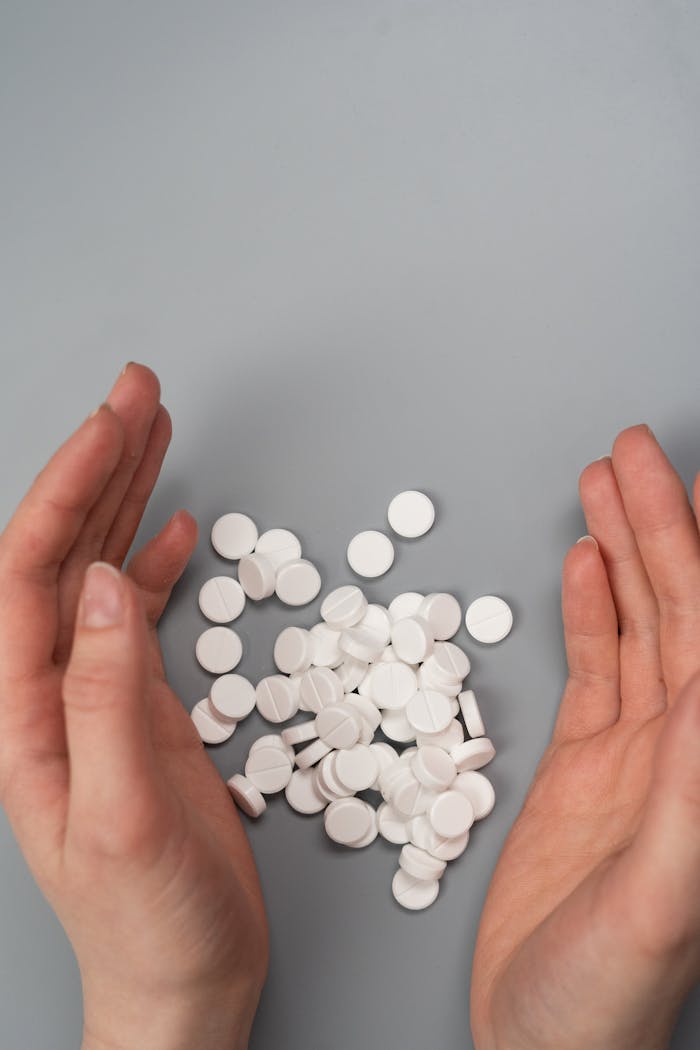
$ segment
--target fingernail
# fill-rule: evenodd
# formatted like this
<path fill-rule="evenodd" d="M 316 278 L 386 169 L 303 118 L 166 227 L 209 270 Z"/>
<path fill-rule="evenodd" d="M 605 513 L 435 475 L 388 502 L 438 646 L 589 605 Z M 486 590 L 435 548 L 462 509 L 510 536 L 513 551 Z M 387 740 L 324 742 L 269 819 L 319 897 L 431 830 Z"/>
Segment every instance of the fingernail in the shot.
<path fill-rule="evenodd" d="M 111 412 L 113 411 L 112 407 L 109 403 L 105 401 L 99 405 L 91 412 L 87 418 L 90 419 L 94 418 L 103 408 Z"/>
<path fill-rule="evenodd" d="M 129 368 L 133 363 L 132 361 L 128 361 L 122 370 L 119 377 L 120 378 L 124 376 Z"/>
<path fill-rule="evenodd" d="M 636 429 L 645 430 L 652 438 L 656 438 L 655 437 L 654 433 L 648 424 L 644 423 L 636 424 Z"/>
<path fill-rule="evenodd" d="M 611 456 L 608 454 L 605 455 L 600 457 L 593 462 L 610 461 L 611 461 Z"/>
<path fill-rule="evenodd" d="M 86 573 L 81 602 L 80 619 L 83 626 L 90 628 L 104 628 L 116 626 L 122 622 L 124 614 L 124 594 L 122 576 L 115 568 L 105 562 L 96 562 L 89 566 Z"/>
<path fill-rule="evenodd" d="M 599 547 L 597 540 L 593 536 L 589 535 L 585 535 L 576 541 L 577 544 L 584 542 L 589 542 L 593 544 L 598 551 Z"/>

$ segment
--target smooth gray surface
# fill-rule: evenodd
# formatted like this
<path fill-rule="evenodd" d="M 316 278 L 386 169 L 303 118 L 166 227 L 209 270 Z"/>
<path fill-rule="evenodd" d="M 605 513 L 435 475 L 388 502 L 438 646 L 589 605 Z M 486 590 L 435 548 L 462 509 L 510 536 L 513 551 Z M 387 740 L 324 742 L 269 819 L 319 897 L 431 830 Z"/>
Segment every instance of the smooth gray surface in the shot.
<path fill-rule="evenodd" d="M 488 878 L 552 726 L 565 674 L 559 611 L 559 572 L 565 550 L 583 531 L 575 482 L 584 463 L 607 452 L 618 428 L 645 419 L 653 425 L 688 480 L 700 460 L 699 388 L 700 185 L 700 13 L 692 3 L 470 3 L 444 0 L 302 3 L 146 2 L 134 5 L 24 0 L 0 6 L 2 416 L 2 522 L 57 443 L 102 397 L 126 358 L 155 366 L 176 426 L 170 457 L 139 537 L 145 539 L 181 504 L 191 508 L 202 525 L 201 543 L 162 628 L 169 673 L 188 707 L 206 693 L 207 679 L 189 655 L 202 622 L 195 605 L 198 585 L 218 565 L 206 533 L 219 512 L 244 508 L 262 525 L 297 529 L 329 588 L 348 579 L 344 546 L 357 529 L 382 526 L 388 499 L 403 487 L 424 487 L 437 498 L 439 524 L 426 540 L 400 544 L 395 568 L 367 591 L 384 602 L 402 589 L 453 589 L 464 603 L 487 590 L 510 599 L 518 622 L 509 641 L 489 651 L 471 645 L 473 680 L 499 753 L 491 770 L 500 802 L 447 875 L 437 905 L 414 916 L 393 905 L 389 886 L 398 851 L 380 843 L 361 853 L 335 851 L 324 839 L 320 820 L 295 817 L 280 799 L 251 831 L 272 922 L 272 968 L 251 1044 L 255 1050 L 462 1050 L 469 1045 L 467 997 L 471 952 Z M 80 986 L 69 945 L 32 882 L 4 821 L 0 826 L 0 1011 L 3 1049 L 76 1046 L 80 1029 Z M 313 623 L 317 606 L 292 614 L 271 602 L 244 614 L 245 673 L 269 672 L 273 637 L 283 622 Z M 252 717 L 214 758 L 226 775 L 235 769 L 261 725 Z M 698 1046 L 700 998 L 685 1008 L 673 1050 Z"/>

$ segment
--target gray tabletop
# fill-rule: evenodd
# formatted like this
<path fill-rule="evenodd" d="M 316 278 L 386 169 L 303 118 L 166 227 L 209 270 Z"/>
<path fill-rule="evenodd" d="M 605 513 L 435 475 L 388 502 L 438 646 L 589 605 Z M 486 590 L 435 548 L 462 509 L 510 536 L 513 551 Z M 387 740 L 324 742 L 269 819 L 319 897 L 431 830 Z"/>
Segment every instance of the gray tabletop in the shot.
<path fill-rule="evenodd" d="M 167 613 L 162 632 L 169 674 L 187 707 L 207 693 L 208 677 L 194 662 L 198 586 L 219 563 L 208 543 L 209 525 L 224 510 L 246 510 L 265 528 L 281 524 L 297 531 L 329 588 L 350 578 L 343 551 L 354 531 L 384 525 L 387 502 L 401 488 L 422 487 L 437 500 L 438 524 L 424 541 L 400 543 L 394 569 L 366 590 L 380 602 L 403 590 L 453 590 L 463 603 L 484 592 L 502 593 L 515 609 L 516 626 L 509 640 L 491 650 L 464 642 L 473 660 L 472 682 L 499 753 L 490 768 L 499 803 L 446 876 L 437 905 L 418 915 L 401 911 L 389 895 L 398 852 L 383 842 L 358 852 L 332 849 L 318 819 L 303 819 L 277 799 L 249 833 L 260 866 L 272 929 L 272 967 L 252 1039 L 253 1050 L 462 1050 L 467 1044 L 470 961 L 482 902 L 496 858 L 551 729 L 565 677 L 559 607 L 559 571 L 566 548 L 584 531 L 576 478 L 586 462 L 607 452 L 619 428 L 646 419 L 689 481 L 700 460 L 699 388 L 700 182 L 700 15 L 695 4 L 370 0 L 324 2 L 91 4 L 85 0 L 9 0 L 0 11 L 2 413 L 3 469 L 0 516 L 3 522 L 58 441 L 101 399 L 126 359 L 144 360 L 159 372 L 175 428 L 172 450 L 138 539 L 148 537 L 178 505 L 190 507 L 203 527 L 199 547 Z M 68 943 L 30 877 L 4 820 L 0 824 L 0 1010 L 3 1048 L 68 1050 L 79 1041 L 81 1006 L 77 971 Z M 244 672 L 254 678 L 270 671 L 273 638 L 283 623 L 315 623 L 319 604 L 293 613 L 272 601 L 243 614 Z M 253 715 L 213 757 L 226 776 L 237 769 L 263 723 Z M 686 1004 L 673 1050 L 698 1046 L 700 997 Z"/>

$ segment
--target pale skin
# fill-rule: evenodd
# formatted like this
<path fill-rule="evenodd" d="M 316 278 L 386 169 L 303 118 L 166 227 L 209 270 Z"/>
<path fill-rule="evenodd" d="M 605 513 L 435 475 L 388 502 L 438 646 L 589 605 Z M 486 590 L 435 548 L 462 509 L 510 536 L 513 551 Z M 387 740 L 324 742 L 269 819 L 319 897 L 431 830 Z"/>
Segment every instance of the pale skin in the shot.
<path fill-rule="evenodd" d="M 180 510 L 146 546 L 123 565 L 160 468 L 171 433 L 155 374 L 131 363 L 98 411 L 84 422 L 40 474 L 0 538 L 0 798 L 34 875 L 67 931 L 79 962 L 84 994 L 84 1050 L 243 1050 L 268 967 L 267 928 L 257 872 L 235 808 L 181 703 L 166 683 L 155 626 L 196 542 L 196 524 Z M 648 1050 L 665 1046 L 680 1004 L 700 972 L 700 756 L 700 539 L 695 515 L 679 479 L 648 428 L 637 426 L 619 435 L 610 458 L 595 462 L 581 476 L 581 500 L 592 536 L 571 548 L 563 566 L 563 613 L 570 674 L 550 745 L 502 852 L 484 908 L 472 973 L 471 1011 L 477 1050 Z M 696 483 L 695 512 L 700 511 L 700 484 Z"/>

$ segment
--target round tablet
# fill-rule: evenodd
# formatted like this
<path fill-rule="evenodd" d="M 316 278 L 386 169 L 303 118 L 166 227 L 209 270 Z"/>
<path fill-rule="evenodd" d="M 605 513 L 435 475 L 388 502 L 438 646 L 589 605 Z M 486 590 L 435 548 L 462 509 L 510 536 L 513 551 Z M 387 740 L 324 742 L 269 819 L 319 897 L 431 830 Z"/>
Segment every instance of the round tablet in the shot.
<path fill-rule="evenodd" d="M 229 740 L 236 728 L 236 722 L 224 722 L 217 718 L 211 707 L 208 697 L 197 703 L 191 712 L 191 717 L 202 741 L 206 744 L 214 745 Z"/>
<path fill-rule="evenodd" d="M 218 518 L 212 527 L 211 540 L 214 549 L 223 557 L 229 560 L 238 560 L 253 551 L 258 537 L 257 527 L 249 516 L 239 513 L 228 513 Z"/>
<path fill-rule="evenodd" d="M 286 753 L 280 748 L 272 746 L 262 746 L 249 753 L 245 766 L 245 776 L 264 794 L 275 793 L 284 789 L 291 779 L 292 771 L 292 765 Z"/>
<path fill-rule="evenodd" d="M 396 596 L 389 604 L 388 611 L 392 622 L 396 622 L 403 619 L 410 618 L 418 614 L 421 605 L 424 599 L 423 595 L 416 592 L 405 592 Z"/>
<path fill-rule="evenodd" d="M 446 684 L 454 682 L 461 682 L 469 674 L 471 666 L 469 659 L 464 651 L 452 642 L 437 642 L 431 655 L 430 672 L 439 679 L 444 680 Z"/>
<path fill-rule="evenodd" d="M 284 603 L 291 606 L 303 606 L 312 601 L 319 594 L 321 587 L 321 578 L 317 568 L 309 561 L 302 558 L 285 563 L 278 571 L 275 586 L 277 597 Z"/>
<path fill-rule="evenodd" d="M 355 625 L 361 621 L 365 614 L 368 606 L 367 600 L 359 587 L 352 585 L 347 585 L 331 591 L 323 600 L 320 612 L 324 621 L 337 630 L 341 630 Z"/>
<path fill-rule="evenodd" d="M 373 530 L 367 530 L 356 535 L 350 542 L 347 549 L 347 559 L 350 566 L 358 575 L 368 578 L 375 578 L 385 574 L 394 562 L 394 549 L 391 540 L 383 533 Z"/>
<path fill-rule="evenodd" d="M 483 720 L 473 690 L 468 690 L 459 694 L 458 700 L 468 733 L 472 738 L 484 736 L 486 732 Z"/>
<path fill-rule="evenodd" d="M 464 834 L 471 826 L 474 820 L 474 813 L 472 805 L 465 795 L 456 790 L 449 790 L 440 794 L 434 801 L 428 811 L 428 817 L 431 825 L 438 834 L 445 838 L 453 838 Z"/>
<path fill-rule="evenodd" d="M 276 640 L 274 648 L 274 662 L 278 669 L 285 674 L 293 674 L 306 671 L 311 666 L 312 650 L 312 644 L 309 632 L 302 628 L 292 626 L 282 630 Z"/>
<path fill-rule="evenodd" d="M 437 796 L 436 792 L 427 787 L 416 779 L 409 767 L 405 767 L 404 774 L 396 784 L 392 785 L 391 802 L 394 808 L 399 812 L 410 818 L 426 812 L 434 802 Z"/>
<path fill-rule="evenodd" d="M 352 692 L 359 686 L 367 673 L 368 665 L 365 661 L 359 660 L 346 655 L 342 663 L 335 668 L 336 673 L 340 679 L 346 693 Z"/>
<path fill-rule="evenodd" d="M 344 702 L 352 706 L 360 715 L 363 720 L 368 723 L 372 737 L 381 722 L 381 714 L 375 704 L 367 697 L 352 693 L 345 693 Z"/>
<path fill-rule="evenodd" d="M 503 599 L 495 596 L 483 596 L 470 604 L 466 611 L 465 618 L 466 627 L 473 638 L 482 643 L 495 643 L 505 638 L 509 633 L 513 624 L 513 615 L 511 609 Z"/>
<path fill-rule="evenodd" d="M 241 558 L 238 570 L 239 581 L 246 596 L 255 601 L 260 601 L 272 595 L 275 589 L 275 571 L 271 563 L 263 555 L 252 553 Z"/>
<path fill-rule="evenodd" d="M 482 767 L 492 760 L 495 755 L 495 749 L 491 740 L 485 736 L 463 742 L 450 751 L 459 773 L 471 770 L 476 770 Z"/>
<path fill-rule="evenodd" d="M 261 747 L 265 747 L 270 746 L 277 747 L 285 753 L 293 765 L 295 757 L 294 748 L 287 743 L 280 734 L 264 734 L 258 738 L 250 745 L 249 754 Z"/>
<path fill-rule="evenodd" d="M 386 840 L 394 844 L 402 845 L 409 842 L 409 825 L 404 815 L 398 813 L 390 804 L 385 802 L 380 805 L 377 811 L 377 818 L 379 834 Z"/>
<path fill-rule="evenodd" d="M 359 625 L 362 628 L 366 628 L 372 631 L 382 639 L 382 648 L 385 648 L 389 643 L 391 632 L 392 621 L 387 609 L 378 604 L 374 603 L 368 605 L 364 616 Z"/>
<path fill-rule="evenodd" d="M 316 666 L 323 666 L 335 668 L 343 661 L 344 655 L 339 646 L 340 632 L 334 629 L 324 622 L 312 626 L 310 633 L 312 640 L 312 663 Z"/>
<path fill-rule="evenodd" d="M 440 692 L 444 695 L 451 698 L 455 698 L 458 694 L 463 684 L 462 680 L 458 679 L 453 679 L 447 682 L 444 675 L 442 675 L 433 662 L 433 655 L 430 655 L 420 667 L 417 674 L 418 684 L 419 688 Z"/>
<path fill-rule="evenodd" d="M 319 792 L 316 785 L 316 769 L 310 768 L 308 769 L 298 769 L 294 771 L 290 780 L 285 789 L 285 796 L 290 806 L 297 812 L 304 814 L 314 814 L 326 809 L 327 801 Z"/>
<path fill-rule="evenodd" d="M 325 707 L 316 715 L 315 724 L 317 736 L 333 749 L 346 748 L 351 748 L 358 743 L 361 727 L 361 715 L 348 704 L 340 703 Z"/>
<path fill-rule="evenodd" d="M 301 543 L 295 535 L 288 530 L 280 528 L 268 530 L 260 535 L 255 545 L 255 553 L 262 554 L 272 565 L 276 571 L 287 562 L 301 558 L 302 551 Z"/>
<path fill-rule="evenodd" d="M 341 784 L 349 790 L 354 791 L 360 791 L 370 788 L 377 778 L 379 771 L 379 763 L 376 755 L 368 745 L 357 744 L 349 749 L 336 752 L 333 765 L 334 772 Z"/>
<path fill-rule="evenodd" d="M 432 652 L 434 641 L 429 624 L 423 619 L 419 617 L 411 617 L 394 623 L 392 627 L 391 642 L 394 651 L 400 660 L 412 664 L 417 664 L 423 661 Z"/>
<path fill-rule="evenodd" d="M 347 789 L 336 777 L 333 765 L 335 752 L 331 751 L 319 762 L 316 770 L 318 790 L 331 802 L 343 797 L 348 797 L 354 794 L 352 791 Z"/>
<path fill-rule="evenodd" d="M 363 661 L 370 662 L 375 660 L 380 654 L 384 646 L 383 636 L 375 630 L 367 627 L 358 626 L 342 631 L 339 641 L 339 645 L 344 654 Z"/>
<path fill-rule="evenodd" d="M 371 749 L 378 759 L 379 767 L 379 773 L 377 778 L 372 786 L 372 790 L 380 790 L 379 780 L 381 773 L 395 764 L 398 760 L 398 755 L 395 749 L 387 743 L 383 742 L 374 742 L 369 745 Z"/>
<path fill-rule="evenodd" d="M 417 733 L 416 738 L 417 742 L 420 747 L 431 745 L 439 747 L 447 751 L 451 751 L 455 747 L 465 741 L 464 729 L 461 723 L 457 719 L 453 719 L 445 730 L 440 733 Z"/>
<path fill-rule="evenodd" d="M 404 708 L 408 702 L 415 694 L 418 687 L 416 673 L 408 666 L 398 661 L 393 663 L 381 663 L 374 667 L 371 682 L 371 697 L 378 708 L 389 710 L 396 710 Z"/>
<path fill-rule="evenodd" d="M 250 681 L 241 675 L 233 674 L 226 674 L 216 679 L 212 684 L 209 696 L 211 707 L 217 716 L 223 720 L 238 721 L 248 716 L 254 708 L 256 696 L 255 689 Z"/>
<path fill-rule="evenodd" d="M 222 626 L 206 629 L 199 637 L 196 644 L 196 657 L 201 666 L 209 672 L 220 675 L 232 671 L 238 664 L 242 656 L 242 644 L 239 636 L 233 629 Z"/>
<path fill-rule="evenodd" d="M 426 851 L 410 842 L 404 845 L 400 853 L 399 860 L 399 866 L 410 875 L 425 881 L 429 881 L 433 879 L 439 879 L 445 871 L 446 865 L 445 860 L 439 860 Z"/>
<path fill-rule="evenodd" d="M 406 706 L 405 713 L 407 719 L 416 731 L 428 733 L 438 733 L 446 729 L 452 720 L 452 712 L 450 703 L 448 698 L 438 692 L 418 690 Z"/>
<path fill-rule="evenodd" d="M 301 751 L 296 754 L 296 765 L 301 769 L 306 769 L 313 766 L 327 755 L 331 750 L 321 739 L 316 739 Z"/>
<path fill-rule="evenodd" d="M 383 712 L 381 723 L 381 729 L 385 736 L 394 741 L 400 743 L 406 743 L 416 739 L 416 733 L 415 729 L 407 719 L 404 708 L 397 710 L 390 710 Z"/>
<path fill-rule="evenodd" d="M 262 678 L 256 688 L 256 702 L 259 713 L 268 721 L 275 723 L 282 723 L 298 712 L 298 700 L 288 678 L 283 675 L 273 675 Z"/>
<path fill-rule="evenodd" d="M 285 744 L 292 745 L 297 745 L 308 742 L 317 738 L 318 736 L 315 725 L 315 720 L 313 719 L 283 729 L 280 734 Z"/>
<path fill-rule="evenodd" d="M 486 776 L 476 771 L 465 771 L 457 776 L 453 788 L 462 792 L 469 800 L 473 806 L 475 820 L 483 819 L 493 810 L 495 802 L 495 794 L 493 786 Z"/>
<path fill-rule="evenodd" d="M 463 853 L 467 846 L 469 839 L 469 831 L 453 838 L 445 838 L 437 834 L 426 815 L 422 814 L 412 819 L 409 824 L 410 841 L 436 858 L 445 861 L 454 860 Z"/>
<path fill-rule="evenodd" d="M 394 531 L 399 535 L 406 538 L 417 538 L 428 532 L 434 523 L 435 517 L 435 511 L 433 503 L 424 493 L 414 490 L 407 490 L 394 497 L 389 505 L 388 512 L 388 521 Z"/>
<path fill-rule="evenodd" d="M 451 756 L 443 749 L 433 746 L 425 746 L 418 748 L 411 761 L 411 769 L 416 779 L 426 786 L 436 791 L 446 790 L 453 782 L 457 774 L 455 764 Z"/>
<path fill-rule="evenodd" d="M 300 683 L 300 695 L 306 710 L 317 714 L 325 707 L 343 702 L 345 691 L 339 677 L 330 668 L 322 667 L 312 667 L 303 674 Z"/>
<path fill-rule="evenodd" d="M 392 893 L 397 902 L 402 906 L 410 910 L 422 910 L 432 905 L 437 898 L 439 891 L 439 880 L 427 881 L 415 878 L 399 867 L 392 881 Z"/>
<path fill-rule="evenodd" d="M 461 608 L 456 598 L 448 593 L 432 593 L 426 596 L 417 613 L 429 622 L 435 640 L 444 641 L 453 637 L 459 629 L 462 617 Z"/>
<path fill-rule="evenodd" d="M 343 845 L 353 845 L 364 839 L 367 835 L 376 825 L 376 816 L 373 809 L 368 803 L 356 798 L 348 798 L 332 802 L 326 809 L 324 815 L 324 826 L 329 837 L 336 842 Z"/>
<path fill-rule="evenodd" d="M 213 622 L 222 624 L 231 622 L 239 617 L 245 607 L 245 594 L 239 582 L 231 577 L 225 576 L 219 576 L 206 581 L 201 588 L 199 594 L 199 607 L 204 616 Z"/>
<path fill-rule="evenodd" d="M 260 817 L 267 807 L 267 803 L 262 794 L 250 780 L 241 774 L 236 774 L 226 781 L 228 789 L 239 808 L 250 817 L 255 818 Z"/>

